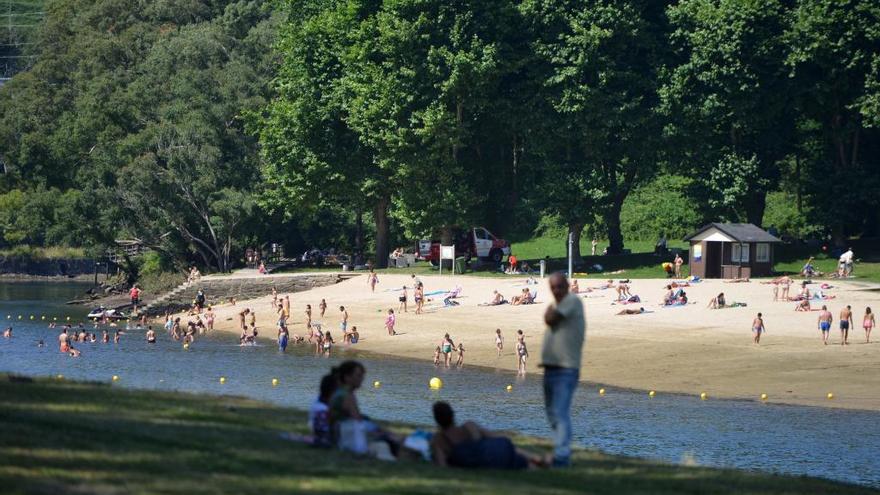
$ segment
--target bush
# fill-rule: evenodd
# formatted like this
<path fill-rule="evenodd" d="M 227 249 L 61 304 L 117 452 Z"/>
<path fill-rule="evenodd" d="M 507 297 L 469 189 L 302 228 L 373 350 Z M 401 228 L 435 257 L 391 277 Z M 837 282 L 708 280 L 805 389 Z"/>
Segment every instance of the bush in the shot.
<path fill-rule="evenodd" d="M 160 275 L 164 272 L 173 272 L 173 263 L 160 253 L 156 251 L 147 251 L 140 255 L 136 263 L 138 264 L 138 272 L 141 277 L 147 277 Z"/>
<path fill-rule="evenodd" d="M 781 191 L 769 193 L 767 196 L 765 213 L 762 222 L 765 227 L 773 226 L 783 235 L 803 239 L 820 236 L 823 232 L 823 227 L 808 220 L 815 217 L 810 207 L 804 205 L 799 212 L 797 205 L 797 199 L 795 195 Z"/>
<path fill-rule="evenodd" d="M 695 204 L 689 199 L 687 192 L 693 181 L 688 178 L 672 175 L 662 175 L 633 191 L 624 202 L 621 213 L 621 226 L 624 238 L 632 240 L 656 240 L 659 233 L 665 233 L 667 239 L 676 239 L 684 237 L 700 226 L 701 216 Z"/>
<path fill-rule="evenodd" d="M 159 272 L 146 275 L 142 275 L 138 280 L 139 287 L 149 294 L 157 295 L 171 290 L 184 282 L 186 278 L 181 274 L 177 272 Z"/>

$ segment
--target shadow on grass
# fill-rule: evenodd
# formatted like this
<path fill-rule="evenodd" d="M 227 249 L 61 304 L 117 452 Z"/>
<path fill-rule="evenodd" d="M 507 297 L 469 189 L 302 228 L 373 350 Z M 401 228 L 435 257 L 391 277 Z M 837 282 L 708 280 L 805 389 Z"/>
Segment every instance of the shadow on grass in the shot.
<path fill-rule="evenodd" d="M 278 408 L 243 398 L 138 391 L 60 381 L 11 382 L 0 375 L 0 485 L 3 493 L 160 493 L 164 494 L 269 493 L 504 493 L 600 493 L 875 493 L 868 489 L 813 479 L 765 475 L 739 471 L 684 467 L 578 451 L 573 469 L 527 472 L 444 470 L 419 462 L 388 463 L 348 456 L 332 450 L 321 450 L 278 438 L 279 431 L 305 432 L 305 414 L 292 409 Z M 546 450 L 548 445 L 532 438 L 519 438 L 517 442 L 534 450 Z"/>

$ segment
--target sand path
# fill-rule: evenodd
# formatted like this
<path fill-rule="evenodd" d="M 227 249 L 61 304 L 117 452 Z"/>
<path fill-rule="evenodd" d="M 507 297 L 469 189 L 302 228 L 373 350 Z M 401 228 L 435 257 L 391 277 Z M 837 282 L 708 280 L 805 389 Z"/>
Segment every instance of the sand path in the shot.
<path fill-rule="evenodd" d="M 708 393 L 710 397 L 756 399 L 765 392 L 771 402 L 873 410 L 880 411 L 880 331 L 875 331 L 871 344 L 866 344 L 861 322 L 866 305 L 880 311 L 880 292 L 865 290 L 861 285 L 832 281 L 833 288 L 824 292 L 837 297 L 825 303 L 835 316 L 830 346 L 823 346 L 816 326 L 817 312 L 794 312 L 794 303 L 772 301 L 772 286 L 757 282 L 732 284 L 716 280 L 705 281 L 685 289 L 695 304 L 676 308 L 660 308 L 666 279 L 633 280 L 632 289 L 644 302 L 626 306 L 613 305 L 615 290 L 599 290 L 583 295 L 589 328 L 581 374 L 582 380 L 619 387 L 691 394 Z M 362 340 L 356 345 L 360 350 L 430 360 L 445 331 L 466 348 L 465 364 L 516 370 L 515 330 L 523 329 L 531 356 L 528 365 L 530 373 L 539 372 L 543 313 L 552 298 L 545 279 L 537 284 L 538 304 L 528 306 L 479 307 L 498 288 L 508 299 L 525 287 L 523 277 L 499 278 L 421 276 L 426 293 L 462 285 L 461 306 L 444 309 L 438 296 L 430 296 L 426 314 L 413 315 L 411 290 L 409 312 L 398 313 L 397 330 L 401 335 L 389 338 L 383 326 L 388 307 L 397 309 L 400 286 L 413 284 L 409 276 L 382 274 L 375 293 L 371 293 L 364 276 L 305 292 L 290 294 L 292 316 L 289 322 L 292 333 L 305 334 L 305 304 L 311 304 L 316 319 L 341 342 L 339 305 L 345 305 L 350 315 L 350 326 L 357 326 Z M 257 299 L 217 307 L 217 329 L 238 332 L 236 313 L 245 307 L 254 308 L 262 335 L 274 337 L 276 314 L 271 308 L 271 295 Z M 856 329 L 850 333 L 850 345 L 841 346 L 837 322 L 839 312 L 846 304 L 852 304 Z M 748 307 L 714 310 L 705 308 L 709 300 L 723 290 L 729 302 L 746 302 Z M 751 321 L 761 311 L 768 331 L 759 345 L 752 344 Z M 506 342 L 503 355 L 498 358 L 494 343 L 495 328 L 501 328 Z M 642 306 L 651 313 L 628 316 L 614 315 L 621 309 Z M 318 304 L 324 297 L 329 307 L 323 320 L 319 315 Z M 600 285 L 595 280 L 581 280 L 581 288 Z M 835 399 L 827 400 L 827 392 L 833 392 Z"/>

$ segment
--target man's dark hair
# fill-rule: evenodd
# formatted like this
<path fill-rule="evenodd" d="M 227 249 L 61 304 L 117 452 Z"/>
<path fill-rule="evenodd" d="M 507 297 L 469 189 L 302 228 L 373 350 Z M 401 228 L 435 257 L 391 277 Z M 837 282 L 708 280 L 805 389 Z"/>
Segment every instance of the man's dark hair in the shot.
<path fill-rule="evenodd" d="M 433 408 L 433 412 L 434 418 L 438 425 L 443 429 L 448 428 L 454 425 L 454 412 L 450 405 L 447 402 L 439 401 L 434 403 Z"/>

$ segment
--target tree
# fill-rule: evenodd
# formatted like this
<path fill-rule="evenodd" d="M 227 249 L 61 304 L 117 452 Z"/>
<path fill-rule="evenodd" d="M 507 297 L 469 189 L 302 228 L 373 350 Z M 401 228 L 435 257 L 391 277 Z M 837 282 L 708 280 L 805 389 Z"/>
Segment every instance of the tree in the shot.
<path fill-rule="evenodd" d="M 876 126 L 876 118 L 866 118 L 877 99 L 875 81 L 880 39 L 880 7 L 876 2 L 853 0 L 838 2 L 827 0 L 800 0 L 792 12 L 790 28 L 786 33 L 790 53 L 786 61 L 797 88 L 796 103 L 800 113 L 799 130 L 806 193 L 822 223 L 829 226 L 836 243 L 843 244 L 845 236 L 876 228 L 878 200 L 873 192 L 879 186 L 878 175 L 880 168 L 880 130 Z"/>
<path fill-rule="evenodd" d="M 539 2 L 535 0 L 524 3 L 525 16 L 533 21 L 532 30 L 536 38 L 535 49 L 545 67 L 544 87 L 557 115 L 545 122 L 558 136 L 546 155 L 557 172 L 547 175 L 571 187 L 567 193 L 554 199 L 554 210 L 568 212 L 570 229 L 587 224 L 596 210 L 602 217 L 610 240 L 609 253 L 621 253 L 624 245 L 620 224 L 621 207 L 629 192 L 640 182 L 650 177 L 658 156 L 660 121 L 657 111 L 659 82 L 657 72 L 665 56 L 662 48 L 663 12 L 650 2 L 618 1 L 579 2 L 564 0 Z"/>
<path fill-rule="evenodd" d="M 785 66 L 786 46 L 783 38 L 787 17 L 787 9 L 782 1 L 754 2 L 703 0 L 685 0 L 669 8 L 669 18 L 673 29 L 670 35 L 678 60 L 670 70 L 662 90 L 664 110 L 673 123 L 666 128 L 686 149 L 675 149 L 672 161 L 693 177 L 703 182 L 711 193 L 708 201 L 713 210 L 724 217 L 735 221 L 743 208 L 748 222 L 761 226 L 767 192 L 778 183 L 779 163 L 791 150 L 794 130 L 790 80 Z"/>

